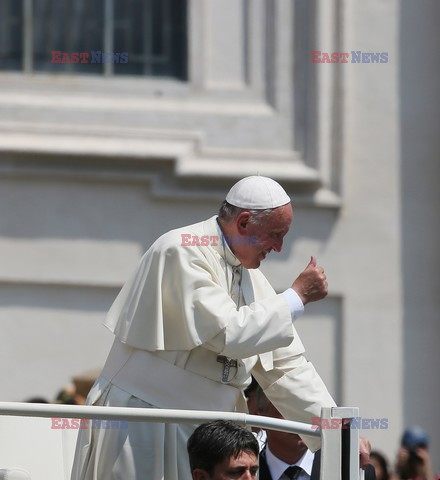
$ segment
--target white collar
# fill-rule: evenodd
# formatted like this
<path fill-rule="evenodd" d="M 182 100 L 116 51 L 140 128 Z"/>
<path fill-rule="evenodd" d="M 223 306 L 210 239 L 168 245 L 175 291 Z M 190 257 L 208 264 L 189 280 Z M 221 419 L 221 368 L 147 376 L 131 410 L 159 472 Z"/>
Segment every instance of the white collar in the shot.
<path fill-rule="evenodd" d="M 225 259 L 229 265 L 233 267 L 237 267 L 241 265 L 241 263 L 231 250 L 225 237 L 217 220 L 218 217 L 216 215 L 215 221 L 217 232 L 218 242 L 218 246 L 214 247 L 219 253 L 222 258 L 226 257 Z"/>
<path fill-rule="evenodd" d="M 295 463 L 291 465 L 286 463 L 277 457 L 272 453 L 266 444 L 266 460 L 272 479 L 277 480 L 282 476 L 286 469 L 290 466 L 298 466 L 302 468 L 310 477 L 311 475 L 314 457 L 314 454 L 308 449 L 301 458 Z"/>

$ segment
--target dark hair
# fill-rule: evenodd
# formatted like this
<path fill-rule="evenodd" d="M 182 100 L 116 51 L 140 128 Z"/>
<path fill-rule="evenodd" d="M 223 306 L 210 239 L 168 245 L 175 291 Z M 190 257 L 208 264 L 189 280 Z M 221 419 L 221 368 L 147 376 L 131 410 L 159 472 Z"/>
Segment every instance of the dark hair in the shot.
<path fill-rule="evenodd" d="M 212 422 L 200 425 L 193 433 L 188 440 L 187 447 L 191 471 L 192 472 L 197 468 L 205 470 L 210 476 L 213 473 L 215 466 L 232 457 L 237 458 L 243 451 L 253 453 L 258 459 L 259 451 L 259 446 L 257 441 L 253 434 L 248 430 L 230 421 L 217 420 Z"/>
<path fill-rule="evenodd" d="M 43 397 L 38 397 L 32 397 L 24 401 L 27 403 L 40 403 L 47 404 L 50 402 Z"/>
<path fill-rule="evenodd" d="M 256 380 L 252 375 L 251 377 L 251 382 L 246 388 L 244 391 L 244 394 L 246 398 L 249 398 L 250 394 L 254 392 L 254 394 L 259 386 Z"/>
<path fill-rule="evenodd" d="M 271 403 L 261 387 L 259 385 L 256 389 L 255 394 L 256 405 L 258 410 L 264 413 L 266 413 L 269 409 Z"/>
<path fill-rule="evenodd" d="M 249 221 L 254 224 L 260 225 L 266 217 L 270 215 L 274 209 L 271 208 L 267 209 L 247 209 L 234 206 L 230 204 L 225 200 L 221 205 L 219 211 L 218 216 L 220 223 L 227 223 L 231 221 L 237 217 L 241 212 L 246 211 L 250 213 Z"/>

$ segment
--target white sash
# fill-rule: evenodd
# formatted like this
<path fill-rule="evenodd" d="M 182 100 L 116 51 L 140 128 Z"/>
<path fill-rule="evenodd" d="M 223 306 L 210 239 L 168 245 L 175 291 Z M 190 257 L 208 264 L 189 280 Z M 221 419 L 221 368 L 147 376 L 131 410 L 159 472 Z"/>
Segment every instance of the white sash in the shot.
<path fill-rule="evenodd" d="M 104 368 L 89 396 L 89 402 L 94 403 L 97 399 L 97 394 L 102 392 L 109 383 L 111 383 L 146 402 L 159 408 L 220 411 L 234 411 L 241 392 L 237 388 L 219 383 L 178 367 L 156 356 L 150 352 L 130 347 L 115 339 Z"/>

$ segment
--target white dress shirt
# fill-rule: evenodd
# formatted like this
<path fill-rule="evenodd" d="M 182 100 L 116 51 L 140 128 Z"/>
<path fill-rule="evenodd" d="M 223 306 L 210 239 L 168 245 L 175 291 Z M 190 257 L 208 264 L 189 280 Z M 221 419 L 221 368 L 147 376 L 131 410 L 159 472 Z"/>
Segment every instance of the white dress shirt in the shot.
<path fill-rule="evenodd" d="M 286 469 L 290 466 L 299 466 L 302 470 L 299 474 L 296 480 L 310 480 L 312 469 L 314 457 L 314 453 L 309 450 L 307 450 L 301 458 L 295 463 L 291 465 L 284 462 L 274 455 L 266 444 L 266 460 L 272 479 L 273 480 L 288 480 L 288 477 L 284 473 Z"/>

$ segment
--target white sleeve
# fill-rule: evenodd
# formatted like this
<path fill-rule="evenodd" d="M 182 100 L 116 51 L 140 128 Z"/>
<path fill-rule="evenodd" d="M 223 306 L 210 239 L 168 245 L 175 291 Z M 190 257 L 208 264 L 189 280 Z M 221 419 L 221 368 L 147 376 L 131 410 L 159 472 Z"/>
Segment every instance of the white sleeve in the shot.
<path fill-rule="evenodd" d="M 303 354 L 293 355 L 293 347 L 285 347 L 273 352 L 274 365 L 272 370 L 266 371 L 259 361 L 254 367 L 251 372 L 269 399 L 285 419 L 312 424 L 312 417 L 320 417 L 322 407 L 332 407 L 336 405 L 324 383 L 311 362 L 307 361 Z M 320 437 L 301 436 L 310 450 L 315 451 L 320 448 Z"/>
<path fill-rule="evenodd" d="M 299 296 L 292 288 L 289 288 L 283 292 L 283 293 L 289 305 L 291 313 L 292 319 L 293 320 L 298 317 L 302 315 L 304 311 L 304 305 Z"/>

